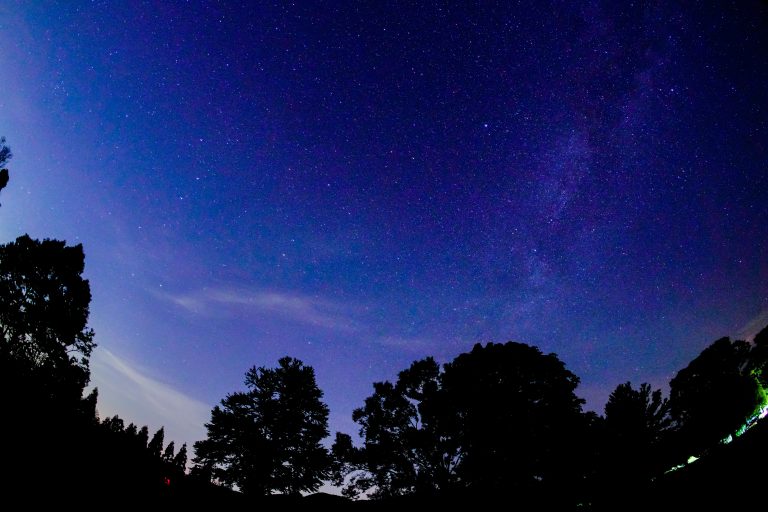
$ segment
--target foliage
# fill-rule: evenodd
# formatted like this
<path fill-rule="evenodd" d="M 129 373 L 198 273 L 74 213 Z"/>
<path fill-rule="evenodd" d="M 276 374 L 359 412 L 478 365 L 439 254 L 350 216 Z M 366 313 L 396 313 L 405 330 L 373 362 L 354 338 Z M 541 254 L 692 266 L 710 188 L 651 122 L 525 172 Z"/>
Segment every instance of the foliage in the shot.
<path fill-rule="evenodd" d="M 685 368 L 681 370 L 670 382 L 670 405 L 672 416 L 679 430 L 680 447 L 686 452 L 681 452 L 680 456 L 697 455 L 734 433 L 764 404 L 764 393 L 758 379 L 751 370 L 753 365 L 752 348 L 749 343 L 724 337 L 716 341 L 704 350 Z"/>
<path fill-rule="evenodd" d="M 635 390 L 629 382 L 619 385 L 608 398 L 604 418 L 581 410 L 583 401 L 574 394 L 580 380 L 554 355 L 520 343 L 478 345 L 441 367 L 430 357 L 416 361 L 399 373 L 395 382 L 374 382 L 373 392 L 353 414 L 363 443 L 357 448 L 348 434 L 337 433 L 330 455 L 320 442 L 328 435 L 328 412 L 312 368 L 289 356 L 279 360 L 278 368 L 251 368 L 246 374 L 247 391 L 229 394 L 212 411 L 206 440 L 195 443 L 194 482 L 215 481 L 256 496 L 277 492 L 293 496 L 316 490 L 329 475 L 348 497 L 366 494 L 374 498 L 470 496 L 534 498 L 540 503 L 577 503 L 575 488 L 586 487 L 595 473 L 604 497 L 613 493 L 623 502 L 630 488 L 636 492 L 668 467 L 666 451 L 678 446 L 678 457 L 704 453 L 744 426 L 765 403 L 768 380 L 768 326 L 750 342 L 720 338 L 671 379 L 669 401 L 645 382 Z M 3 455 L 15 471 L 6 484 L 18 492 L 25 489 L 24 475 L 35 474 L 61 491 L 74 488 L 86 470 L 107 469 L 88 478 L 106 492 L 132 488 L 161 493 L 172 482 L 184 481 L 188 454 L 186 443 L 176 453 L 174 441 L 165 446 L 162 426 L 150 439 L 148 427 L 127 426 L 118 415 L 97 421 L 98 389 L 82 397 L 90 378 L 89 359 L 94 348 L 93 333 L 87 326 L 91 295 L 88 281 L 83 278 L 84 248 L 53 240 L 34 240 L 26 235 L 0 247 L 0 383 L 10 419 L 0 423 L 0 436 L 10 440 Z M 0 138 L 0 167 L 12 156 L 4 138 Z M 50 461 L 67 461 L 69 471 L 62 476 Z M 7 183 L 7 170 L 2 170 L 0 189 Z"/>
<path fill-rule="evenodd" d="M 175 442 L 171 441 L 166 447 L 164 451 L 163 450 L 162 460 L 169 463 L 172 463 L 175 456 Z"/>
<path fill-rule="evenodd" d="M 10 149 L 6 143 L 6 139 L 4 136 L 0 136 L 0 167 L 3 167 L 12 157 L 12 153 Z"/>
<path fill-rule="evenodd" d="M 211 421 L 205 425 L 209 432 L 206 439 L 195 443 L 197 474 L 209 476 L 228 486 L 237 486 L 244 494 L 261 495 L 276 491 L 294 496 L 302 492 L 316 490 L 326 476 L 329 463 L 327 451 L 319 442 L 327 436 L 328 407 L 321 401 L 322 393 L 316 385 L 314 370 L 297 359 L 285 357 L 279 360 L 277 368 L 251 368 L 246 374 L 245 382 L 249 390 L 230 394 L 212 410 Z"/>
<path fill-rule="evenodd" d="M 160 427 L 155 433 L 147 446 L 147 450 L 153 458 L 160 458 L 163 456 L 161 455 L 164 441 L 164 427 Z"/>
<path fill-rule="evenodd" d="M 185 443 L 174 456 L 175 444 L 172 440 L 163 448 L 165 434 L 163 426 L 157 430 L 148 445 L 144 438 L 149 429 L 145 426 L 140 429 L 133 423 L 124 428 L 124 421 L 117 415 L 105 419 L 89 431 L 89 440 L 85 453 L 87 457 L 85 462 L 100 469 L 102 473 L 88 477 L 93 481 L 98 482 L 100 490 L 106 493 L 131 491 L 143 495 L 151 494 L 162 495 L 175 492 L 174 489 L 184 485 L 187 453 Z M 69 461 L 73 466 L 76 461 Z M 170 488 L 170 481 L 174 487 Z"/>
<path fill-rule="evenodd" d="M 756 334 L 753 341 L 753 345 L 750 356 L 750 369 L 752 373 L 758 380 L 764 389 L 768 389 L 768 326 Z"/>
<path fill-rule="evenodd" d="M 477 344 L 470 353 L 460 355 L 445 367 L 443 389 L 451 406 L 451 417 L 456 419 L 456 435 L 463 452 L 457 472 L 462 482 L 473 491 L 491 493 L 513 490 L 525 494 L 536 489 L 560 484 L 579 478 L 576 452 L 579 445 L 579 435 L 583 432 L 582 401 L 574 393 L 579 381 L 554 354 L 543 354 L 538 348 L 518 343 L 489 344 L 484 347 Z"/>
<path fill-rule="evenodd" d="M 642 489 L 650 483 L 651 479 L 668 469 L 664 451 L 671 432 L 672 422 L 669 411 L 669 401 L 662 397 L 661 390 L 652 390 L 649 383 L 643 383 L 635 390 L 629 381 L 618 386 L 610 395 L 605 407 L 605 420 L 602 425 L 600 443 L 603 454 L 598 462 L 603 493 L 611 493 L 622 499 L 632 490 Z"/>
<path fill-rule="evenodd" d="M 55 397 L 79 400 L 89 379 L 88 359 L 94 347 L 93 333 L 87 326 L 91 295 L 88 281 L 82 278 L 84 255 L 82 245 L 68 246 L 64 242 L 53 240 L 37 241 L 24 234 L 11 243 L 0 246 L 0 361 L 6 374 L 11 374 L 24 381 L 33 382 L 41 397 Z"/>
<path fill-rule="evenodd" d="M 643 382 L 637 390 L 633 389 L 630 381 L 619 385 L 611 394 L 605 406 L 605 425 L 608 434 L 627 446 L 632 445 L 636 446 L 640 449 L 658 444 L 671 426 L 671 419 L 669 415 L 669 401 L 662 397 L 661 390 L 652 390 L 650 384 Z"/>
<path fill-rule="evenodd" d="M 453 478 L 456 450 L 448 445 L 453 441 L 441 435 L 441 419 L 437 411 L 440 370 L 433 358 L 417 361 L 399 374 L 396 384 L 381 382 L 374 384 L 374 393 L 365 400 L 364 406 L 353 411 L 353 419 L 361 426 L 360 434 L 364 441 L 363 449 L 354 448 L 348 435 L 338 433 L 332 451 L 337 462 L 334 478 L 338 485 L 347 480 L 344 495 L 353 496 L 370 491 L 372 496 L 382 498 L 416 493 L 431 494 L 449 487 Z"/>
<path fill-rule="evenodd" d="M 5 137 L 0 137 L 0 191 L 5 188 L 9 180 L 9 170 L 3 167 L 12 156 L 10 149 L 6 144 L 6 140 Z"/>
<path fill-rule="evenodd" d="M 172 463 L 174 467 L 181 471 L 185 471 L 187 463 L 187 456 L 188 458 L 187 449 L 187 444 L 184 442 L 179 450 L 173 458 Z"/>
<path fill-rule="evenodd" d="M 26 502 L 42 491 L 49 496 L 75 501 L 86 493 L 92 498 L 99 493 L 110 495 L 126 492 L 157 495 L 166 493 L 171 477 L 176 481 L 183 480 L 186 461 L 186 446 L 169 462 L 153 457 L 147 445 L 149 429 L 131 424 L 126 427 L 123 420 L 116 415 L 99 422 L 96 410 L 99 390 L 94 389 L 83 398 L 83 392 L 90 379 L 89 358 L 95 346 L 93 331 L 87 327 L 91 297 L 89 283 L 82 276 L 84 269 L 84 254 L 82 245 L 70 246 L 59 240 L 35 240 L 26 235 L 0 247 L 0 390 L 5 413 L 0 424 L 0 438 L 4 439 L 3 460 L 8 470 L 3 478 L 6 498 L 20 497 Z M 5 165 L 12 155 L 4 137 L 0 137 L 0 167 Z M 8 170 L 3 168 L 0 172 L 0 191 L 8 183 Z M 152 441 L 162 449 L 162 428 L 161 435 Z M 173 456 L 172 442 L 165 452 Z"/>
<path fill-rule="evenodd" d="M 574 477 L 578 470 L 573 462 L 577 436 L 584 432 L 586 421 L 581 412 L 582 401 L 573 394 L 579 381 L 554 354 L 544 355 L 536 348 L 517 343 L 476 345 L 470 353 L 460 355 L 441 370 L 431 358 L 416 362 L 400 374 L 396 383 L 374 383 L 374 392 L 352 416 L 359 425 L 363 446 L 358 449 L 352 447 L 350 437 L 338 433 L 333 449 L 337 462 L 336 482 L 347 481 L 346 494 L 356 495 L 366 491 L 378 498 L 402 495 L 444 494 L 455 492 L 494 494 L 512 490 L 523 493 Z"/>

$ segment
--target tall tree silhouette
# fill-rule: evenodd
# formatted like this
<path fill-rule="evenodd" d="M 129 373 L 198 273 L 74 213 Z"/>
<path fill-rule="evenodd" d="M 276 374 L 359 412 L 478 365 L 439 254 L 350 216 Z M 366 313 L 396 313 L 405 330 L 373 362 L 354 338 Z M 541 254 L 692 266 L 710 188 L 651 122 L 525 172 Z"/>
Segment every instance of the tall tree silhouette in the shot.
<path fill-rule="evenodd" d="M 187 463 L 187 456 L 188 458 L 187 449 L 187 444 L 183 443 L 181 447 L 174 457 L 172 463 L 174 467 L 181 471 L 185 471 Z"/>
<path fill-rule="evenodd" d="M 91 422 L 94 417 L 96 395 L 84 400 L 82 394 L 89 380 L 89 357 L 94 347 L 93 333 L 87 326 L 91 295 L 88 281 L 82 278 L 84 267 L 84 256 L 82 246 L 67 246 L 65 242 L 53 240 L 35 240 L 24 234 L 13 242 L 0 246 L 0 387 L 4 405 L 17 412 L 17 419 L 27 418 L 31 422 L 44 411 L 58 416 L 60 422 L 68 422 L 75 416 L 88 417 Z"/>
<path fill-rule="evenodd" d="M 174 459 L 175 455 L 175 442 L 171 441 L 166 447 L 163 453 L 162 458 L 164 462 L 172 463 Z"/>
<path fill-rule="evenodd" d="M 112 433 L 118 434 L 122 434 L 125 430 L 124 425 L 124 420 L 119 417 L 120 416 L 115 415 L 102 421 L 102 426 L 106 428 L 106 430 Z"/>
<path fill-rule="evenodd" d="M 8 169 L 4 167 L 5 165 L 12 156 L 10 148 L 6 145 L 6 141 L 5 137 L 0 137 L 0 192 L 4 189 L 8 183 L 9 179 L 9 173 Z"/>
<path fill-rule="evenodd" d="M 3 446 L 3 459 L 13 470 L 6 480 L 6 488 L 20 493 L 38 479 L 50 486 L 65 488 L 75 484 L 78 464 L 91 453 L 92 439 L 90 435 L 96 427 L 96 390 L 84 398 L 83 392 L 89 380 L 89 357 L 94 347 L 93 334 L 87 325 L 91 295 L 88 281 L 83 279 L 84 255 L 82 245 L 68 246 L 64 241 L 48 240 L 39 241 L 24 235 L 7 244 L 0 245 L 0 397 L 4 410 L 3 419 L 0 423 L 0 438 L 14 441 Z M 67 462 L 72 471 L 61 473 L 60 466 Z"/>
<path fill-rule="evenodd" d="M 585 429 L 581 408 L 584 401 L 573 394 L 580 380 L 553 354 L 543 354 L 538 348 L 519 343 L 510 342 L 505 344 L 475 345 L 471 352 L 460 355 L 451 363 L 446 364 L 442 382 L 447 401 L 451 404 L 458 443 L 462 450 L 461 461 L 457 470 L 460 480 L 472 491 L 485 494 L 515 492 L 523 499 L 541 491 L 561 487 L 580 478 L 580 437 Z"/>
<path fill-rule="evenodd" d="M 755 335 L 750 355 L 750 369 L 753 375 L 757 377 L 763 389 L 768 389 L 768 325 Z"/>
<path fill-rule="evenodd" d="M 629 381 L 618 386 L 610 395 L 605 407 L 605 427 L 609 435 L 618 438 L 623 445 L 634 445 L 638 451 L 644 451 L 660 442 L 672 423 L 669 413 L 669 401 L 662 397 L 661 390 L 652 390 L 650 384 L 643 382 L 636 391 Z"/>
<path fill-rule="evenodd" d="M 328 435 L 328 408 L 322 401 L 322 392 L 316 385 L 314 370 L 297 359 L 285 357 L 279 360 L 277 368 L 253 367 L 247 372 L 245 381 L 248 391 L 232 393 L 223 399 L 220 406 L 213 407 L 210 422 L 206 424 L 208 434 L 206 439 L 195 443 L 197 474 L 211 476 L 226 485 L 236 486 L 246 494 L 261 495 L 276 491 L 291 495 L 316 490 L 327 475 L 329 460 L 327 451 L 319 442 Z"/>
<path fill-rule="evenodd" d="M 375 498 L 415 494 L 437 494 L 450 488 L 453 483 L 459 451 L 451 432 L 444 432 L 446 412 L 440 406 L 443 402 L 440 393 L 440 368 L 432 357 L 414 362 L 408 369 L 399 373 L 396 383 L 384 382 L 374 383 L 374 393 L 365 400 L 364 406 L 353 411 L 353 420 L 360 425 L 360 436 L 365 441 L 361 449 L 353 448 L 349 435 L 338 433 L 332 449 L 335 461 L 334 479 L 338 485 L 347 482 L 343 494 L 353 497 L 365 491 Z"/>
<path fill-rule="evenodd" d="M 143 449 L 147 448 L 149 440 L 149 432 L 148 427 L 145 425 L 139 429 L 137 433 L 136 438 L 137 445 Z"/>
<path fill-rule="evenodd" d="M 160 427 L 155 433 L 147 446 L 147 450 L 152 457 L 157 459 L 161 458 L 162 450 L 163 452 L 164 436 L 164 427 Z"/>
<path fill-rule="evenodd" d="M 678 445 L 682 451 L 678 455 L 682 458 L 691 455 L 699 455 L 704 451 L 738 430 L 745 422 L 763 404 L 764 394 L 757 377 L 751 369 L 751 345 L 741 340 L 732 341 L 725 336 L 703 350 L 687 367 L 679 371 L 670 383 L 670 405 L 672 416 L 679 429 Z"/>
<path fill-rule="evenodd" d="M 336 459 L 336 482 L 346 481 L 348 495 L 368 490 L 377 498 L 408 494 L 445 496 L 457 492 L 478 496 L 513 492 L 518 499 L 529 499 L 535 492 L 578 480 L 582 475 L 579 447 L 589 419 L 580 412 L 583 401 L 573 394 L 579 381 L 554 354 L 544 355 L 537 348 L 517 343 L 490 344 L 476 345 L 470 353 L 460 355 L 440 372 L 438 365 L 431 359 L 416 362 L 398 376 L 396 384 L 386 382 L 374 384 L 374 393 L 352 417 L 361 426 L 362 448 L 353 448 L 350 436 L 338 433 L 332 450 Z"/>
<path fill-rule="evenodd" d="M 52 395 L 73 394 L 79 399 L 89 379 L 88 359 L 94 347 L 93 332 L 87 326 L 91 295 L 88 281 L 83 279 L 84 257 L 82 245 L 69 247 L 63 241 L 49 240 L 37 241 L 24 234 L 11 243 L 0 246 L 0 328 L 2 335 L 0 342 L 0 360 L 28 377 L 34 377 L 36 383 L 45 386 L 45 394 Z"/>
<path fill-rule="evenodd" d="M 365 405 L 353 412 L 353 420 L 361 425 L 360 433 L 364 441 L 362 456 L 364 472 L 353 476 L 351 483 L 345 494 L 352 495 L 374 488 L 373 497 L 388 497 L 413 493 L 418 469 L 414 457 L 413 435 L 417 421 L 417 411 L 415 406 L 409 402 L 398 387 L 388 382 L 379 382 L 374 384 L 374 394 L 365 400 Z M 338 446 L 334 446 L 333 450 L 340 454 L 347 439 L 337 437 Z"/>
<path fill-rule="evenodd" d="M 600 462 L 602 487 L 606 491 L 622 500 L 632 492 L 636 492 L 649 484 L 652 478 L 668 468 L 664 454 L 666 436 L 669 434 L 672 422 L 669 412 L 668 400 L 663 398 L 660 390 L 652 390 L 650 384 L 642 383 L 638 389 L 634 389 L 629 381 L 618 386 L 611 394 L 605 406 L 605 420 L 602 426 L 602 456 Z"/>

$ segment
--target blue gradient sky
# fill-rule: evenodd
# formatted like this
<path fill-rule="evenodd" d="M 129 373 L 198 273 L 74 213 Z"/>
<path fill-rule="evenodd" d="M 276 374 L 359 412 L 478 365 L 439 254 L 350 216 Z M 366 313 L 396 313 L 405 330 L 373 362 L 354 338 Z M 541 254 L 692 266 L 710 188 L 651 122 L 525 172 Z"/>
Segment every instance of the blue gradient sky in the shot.
<path fill-rule="evenodd" d="M 574 6 L 542 2 L 420 7 L 387 3 L 341 7 L 335 2 L 301 5 L 131 2 L 3 2 L 0 6 L 0 128 L 14 151 L 11 182 L 0 198 L 0 242 L 24 233 L 84 244 L 93 297 L 91 319 L 99 345 L 91 362 L 103 412 L 165 429 L 178 442 L 201 438 L 209 408 L 227 393 L 241 388 L 244 371 L 290 354 L 313 366 L 331 409 L 331 430 L 356 431 L 350 414 L 370 392 L 373 380 L 391 379 L 414 359 L 433 354 L 443 363 L 479 341 L 522 341 L 558 354 L 583 381 L 579 393 L 598 411 L 615 385 L 628 380 L 662 386 L 706 345 L 721 335 L 748 335 L 768 321 L 768 126 L 766 9 L 757 2 L 724 3 L 718 7 L 629 7 L 596 1 Z"/>

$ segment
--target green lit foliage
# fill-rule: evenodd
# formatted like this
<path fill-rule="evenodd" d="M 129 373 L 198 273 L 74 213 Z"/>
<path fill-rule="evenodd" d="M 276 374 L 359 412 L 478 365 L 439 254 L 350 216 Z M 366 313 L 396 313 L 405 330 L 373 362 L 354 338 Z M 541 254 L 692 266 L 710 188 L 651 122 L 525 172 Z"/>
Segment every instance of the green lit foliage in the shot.
<path fill-rule="evenodd" d="M 698 455 L 740 429 L 764 405 L 765 393 L 754 370 L 755 364 L 751 344 L 740 340 L 732 341 L 726 337 L 714 342 L 674 377 L 670 383 L 670 402 L 671 412 L 679 433 L 679 445 L 683 450 L 679 456 Z"/>
<path fill-rule="evenodd" d="M 750 369 L 761 384 L 762 388 L 768 388 L 768 326 L 754 336 L 753 347 L 751 353 Z"/>

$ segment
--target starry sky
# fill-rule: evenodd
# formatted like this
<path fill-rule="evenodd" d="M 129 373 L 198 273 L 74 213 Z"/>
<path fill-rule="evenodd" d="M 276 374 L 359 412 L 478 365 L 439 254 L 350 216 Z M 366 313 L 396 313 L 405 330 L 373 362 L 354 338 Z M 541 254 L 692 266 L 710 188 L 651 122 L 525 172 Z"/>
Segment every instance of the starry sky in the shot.
<path fill-rule="evenodd" d="M 274 366 L 280 356 L 291 355 L 314 367 L 331 410 L 330 429 L 356 433 L 350 414 L 370 394 L 372 381 L 391 379 L 414 360 L 431 354 L 444 363 L 478 342 L 515 340 L 555 353 L 583 380 L 577 393 L 599 412 L 613 387 L 628 380 L 663 386 L 710 342 L 723 335 L 748 337 L 768 320 L 768 7 L 756 1 L 698 3 L 562 2 L 323 2 L 33 2 L 0 2 L 0 130 L 12 148 L 11 181 L 0 197 L 0 243 L 27 233 L 83 244 L 92 291 L 91 322 L 98 345 L 92 360 L 93 384 L 100 388 L 100 411 L 165 430 L 177 442 L 201 439 L 210 408 L 228 392 L 242 389 L 243 373 L 251 366 Z"/>

